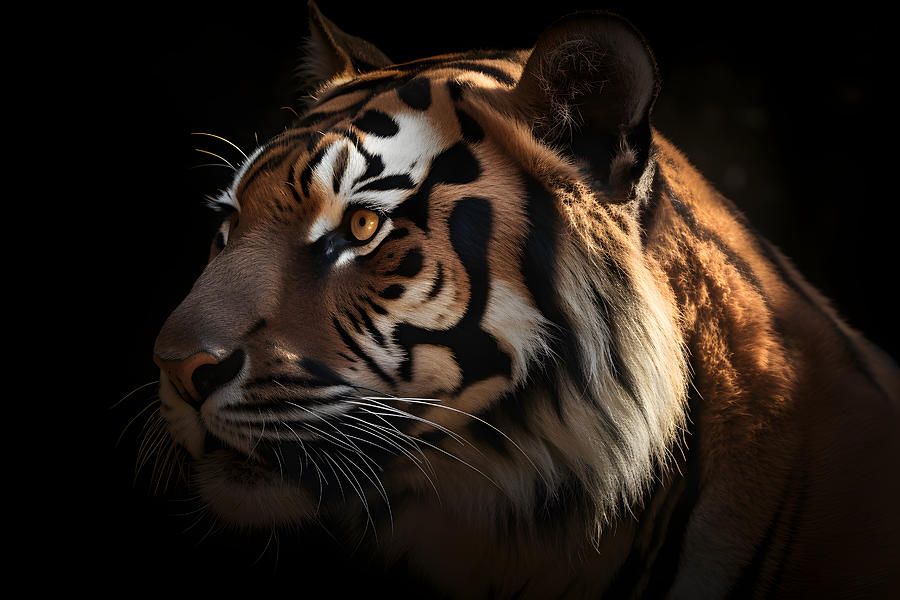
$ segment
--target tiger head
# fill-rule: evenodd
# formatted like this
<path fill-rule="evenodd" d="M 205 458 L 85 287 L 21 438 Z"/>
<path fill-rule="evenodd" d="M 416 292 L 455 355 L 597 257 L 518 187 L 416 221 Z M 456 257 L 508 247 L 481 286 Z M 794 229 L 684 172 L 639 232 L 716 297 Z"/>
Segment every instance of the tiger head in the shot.
<path fill-rule="evenodd" d="M 578 494 L 584 518 L 595 531 L 640 494 L 669 451 L 684 417 L 685 362 L 676 311 L 660 271 L 642 252 L 640 209 L 654 175 L 650 114 L 658 87 L 655 63 L 642 38 L 626 21 L 606 13 L 588 13 L 564 19 L 543 33 L 533 50 L 469 52 L 395 65 L 371 44 L 342 32 L 312 7 L 309 73 L 318 84 L 314 99 L 292 127 L 250 154 L 217 204 L 225 216 L 205 270 L 160 330 L 153 353 L 161 371 L 161 410 L 170 436 L 191 455 L 193 481 L 206 505 L 225 522 L 247 526 L 281 526 L 341 514 L 374 524 L 377 507 L 397 495 L 413 493 L 421 507 L 436 504 L 471 519 L 534 514 L 535 507 L 566 490 Z"/>

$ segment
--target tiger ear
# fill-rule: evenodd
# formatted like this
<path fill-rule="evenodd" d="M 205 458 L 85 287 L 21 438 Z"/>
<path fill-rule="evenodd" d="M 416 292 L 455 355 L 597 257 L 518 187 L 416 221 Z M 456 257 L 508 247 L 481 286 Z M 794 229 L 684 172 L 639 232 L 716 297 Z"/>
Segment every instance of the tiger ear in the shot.
<path fill-rule="evenodd" d="M 571 154 L 588 166 L 597 184 L 615 190 L 628 199 L 636 197 L 645 186 L 640 184 L 649 163 L 651 140 L 650 114 L 659 89 L 659 80 L 656 62 L 642 35 L 626 20 L 611 13 L 589 12 L 573 14 L 558 21 L 541 34 L 513 93 L 513 101 L 540 139 Z"/>
<path fill-rule="evenodd" d="M 306 53 L 303 71 L 306 88 L 315 88 L 335 77 L 344 74 L 355 75 L 390 65 L 392 61 L 372 44 L 360 38 L 345 33 L 324 16 L 314 2 L 309 1 L 309 36 L 306 46 Z"/>

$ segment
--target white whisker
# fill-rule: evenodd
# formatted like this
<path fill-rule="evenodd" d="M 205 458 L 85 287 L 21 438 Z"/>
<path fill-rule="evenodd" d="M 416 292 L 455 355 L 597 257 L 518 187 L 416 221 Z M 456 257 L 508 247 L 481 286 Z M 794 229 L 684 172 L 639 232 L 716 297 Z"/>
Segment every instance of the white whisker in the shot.
<path fill-rule="evenodd" d="M 195 151 L 210 155 L 221 160 L 233 170 L 237 171 L 233 164 L 223 157 L 215 153 L 201 149 L 195 147 Z"/>
<path fill-rule="evenodd" d="M 203 132 L 192 132 L 191 135 L 202 135 L 212 137 L 218 139 L 227 143 L 236 149 L 241 153 L 245 160 L 249 160 L 249 158 L 245 152 L 238 146 L 234 143 L 224 137 L 209 133 Z"/>
<path fill-rule="evenodd" d="M 389 406 L 376 401 L 370 401 L 370 404 L 363 403 L 347 400 L 348 403 L 362 406 L 366 406 L 370 408 L 377 408 L 390 411 L 390 414 L 417 421 L 433 427 L 451 437 L 460 444 L 468 445 L 472 448 L 477 450 L 477 448 L 467 440 L 443 426 L 398 408 Z"/>
<path fill-rule="evenodd" d="M 477 416 L 462 410 L 442 404 L 436 404 L 433 399 L 429 399 L 423 400 L 411 398 L 404 398 L 403 401 L 415 404 L 420 404 L 442 409 L 457 413 L 475 420 L 491 429 L 500 435 L 516 448 L 525 458 L 544 482 L 545 484 L 550 485 L 545 476 L 521 446 L 513 440 L 505 433 L 492 424 Z M 389 398 L 382 398 L 383 401 Z"/>
<path fill-rule="evenodd" d="M 155 405 L 159 403 L 159 399 L 155 398 L 146 406 L 133 417 L 129 421 L 125 426 L 122 431 L 118 437 L 115 445 L 118 446 L 127 431 L 135 421 L 141 417 L 146 411 Z M 146 428 L 146 422 L 145 425 Z"/>
<path fill-rule="evenodd" d="M 136 388 L 127 394 L 122 398 L 109 407 L 109 411 L 110 410 L 114 409 L 127 400 L 137 392 L 150 386 L 159 384 L 159 380 L 155 380 L 144 384 Z"/>

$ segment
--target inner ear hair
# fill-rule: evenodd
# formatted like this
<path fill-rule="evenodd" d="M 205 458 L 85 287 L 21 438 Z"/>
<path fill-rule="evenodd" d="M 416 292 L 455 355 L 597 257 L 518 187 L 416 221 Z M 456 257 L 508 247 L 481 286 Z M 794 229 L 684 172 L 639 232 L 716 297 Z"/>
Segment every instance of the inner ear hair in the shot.
<path fill-rule="evenodd" d="M 531 123 L 534 134 L 549 144 L 563 149 L 588 166 L 594 179 L 602 186 L 615 188 L 629 199 L 639 192 L 639 183 L 648 166 L 651 141 L 650 113 L 660 85 L 655 59 L 641 34 L 625 19 L 608 12 L 586 12 L 573 14 L 556 22 L 539 37 L 513 95 L 518 111 Z"/>

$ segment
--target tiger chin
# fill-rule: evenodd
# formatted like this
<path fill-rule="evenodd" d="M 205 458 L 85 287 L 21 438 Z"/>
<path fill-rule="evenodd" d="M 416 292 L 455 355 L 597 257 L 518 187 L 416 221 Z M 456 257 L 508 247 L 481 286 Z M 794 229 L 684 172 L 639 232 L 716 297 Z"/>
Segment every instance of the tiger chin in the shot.
<path fill-rule="evenodd" d="M 897 590 L 897 482 L 900 376 L 890 359 L 848 326 L 780 253 L 652 126 L 651 112 L 660 87 L 656 63 L 644 38 L 625 19 L 603 12 L 576 13 L 549 26 L 531 50 L 466 52 L 396 64 L 370 43 L 341 31 L 311 3 L 306 83 L 315 92 L 292 127 L 253 151 L 215 203 L 223 217 L 206 269 L 160 330 L 153 353 L 161 372 L 159 396 L 168 434 L 191 455 L 190 482 L 216 519 L 239 528 L 297 530 L 298 525 L 320 523 L 353 547 L 370 544 L 374 559 L 387 566 L 402 556 L 415 575 L 450 597 L 612 597 L 839 596 L 859 591 L 885 596 Z"/>

